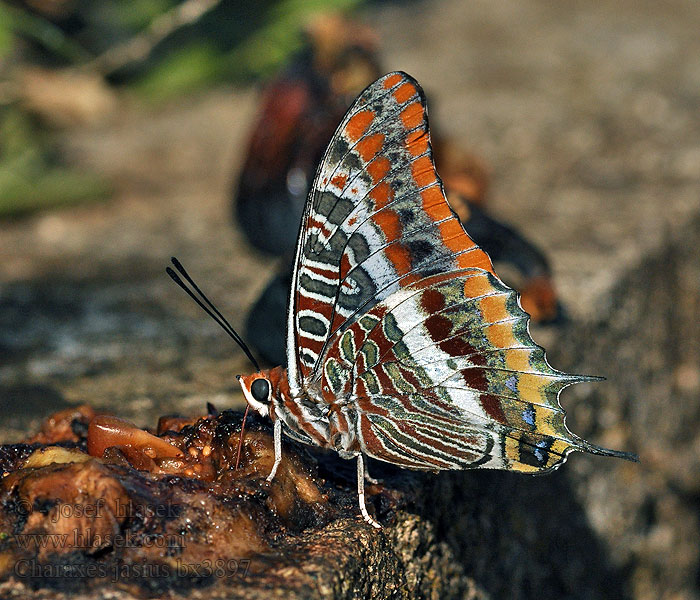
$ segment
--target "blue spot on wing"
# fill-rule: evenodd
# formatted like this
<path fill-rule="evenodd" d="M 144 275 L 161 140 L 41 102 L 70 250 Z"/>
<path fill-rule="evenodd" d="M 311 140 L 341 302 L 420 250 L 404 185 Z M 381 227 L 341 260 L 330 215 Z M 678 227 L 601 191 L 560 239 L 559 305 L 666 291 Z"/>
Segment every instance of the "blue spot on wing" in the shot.
<path fill-rule="evenodd" d="M 534 409 L 530 404 L 522 411 L 522 417 L 524 422 L 533 427 L 535 426 L 535 413 Z"/>
<path fill-rule="evenodd" d="M 534 450 L 534 454 L 537 459 L 540 463 L 544 463 L 546 460 L 546 450 L 548 449 L 550 442 L 546 440 L 540 440 L 536 445 L 536 449 Z"/>

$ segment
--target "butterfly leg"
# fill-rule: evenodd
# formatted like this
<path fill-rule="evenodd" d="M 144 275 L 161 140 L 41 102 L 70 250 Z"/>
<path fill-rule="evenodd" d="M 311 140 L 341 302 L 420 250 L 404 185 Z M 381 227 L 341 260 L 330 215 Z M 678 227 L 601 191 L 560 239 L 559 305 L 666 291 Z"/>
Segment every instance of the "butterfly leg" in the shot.
<path fill-rule="evenodd" d="M 381 525 L 370 516 L 366 508 L 365 501 L 364 485 L 365 481 L 365 474 L 364 457 L 360 452 L 357 457 L 357 470 L 358 496 L 359 504 L 361 513 L 365 521 L 377 529 L 381 529 Z"/>
<path fill-rule="evenodd" d="M 367 465 L 364 465 L 364 478 L 367 483 L 371 484 L 376 485 L 381 483 L 381 481 L 375 478 L 371 477 L 370 473 L 369 473 Z"/>
<path fill-rule="evenodd" d="M 278 418 L 274 423 L 274 446 L 275 458 L 272 470 L 267 479 L 270 483 L 274 478 L 282 458 L 282 444 L 281 440 L 282 434 L 282 422 Z"/>

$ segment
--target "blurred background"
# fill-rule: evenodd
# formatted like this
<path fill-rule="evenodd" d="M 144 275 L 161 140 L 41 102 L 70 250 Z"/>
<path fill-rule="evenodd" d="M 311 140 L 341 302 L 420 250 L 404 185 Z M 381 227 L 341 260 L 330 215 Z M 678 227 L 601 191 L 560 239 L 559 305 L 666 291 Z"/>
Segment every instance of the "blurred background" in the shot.
<path fill-rule="evenodd" d="M 151 427 L 163 413 L 199 413 L 208 401 L 220 407 L 244 406 L 234 375 L 251 369 L 240 351 L 163 273 L 173 254 L 262 357 L 278 358 L 290 253 L 305 192 L 320 154 L 352 98 L 378 74 L 398 69 L 411 73 L 425 88 L 436 141 L 436 160 L 452 203 L 472 235 L 497 258 L 499 272 L 520 291 L 535 323 L 531 331 L 556 368 L 606 376 L 608 382 L 568 389 L 561 397 L 572 430 L 598 443 L 640 453 L 639 466 L 575 455 L 553 478 L 562 478 L 612 575 L 606 584 L 568 587 L 560 581 L 584 581 L 601 575 L 558 570 L 563 563 L 585 566 L 583 540 L 568 540 L 564 546 L 524 527 L 505 532 L 557 561 L 542 563 L 542 573 L 508 578 L 509 564 L 484 565 L 462 552 L 463 567 L 491 597 L 529 598 L 549 590 L 569 597 L 700 598 L 700 171 L 700 5 L 696 0 L 568 2 L 515 1 L 211 0 L 0 0 L 0 409 L 0 443 L 19 441 L 50 412 L 81 402 Z"/>

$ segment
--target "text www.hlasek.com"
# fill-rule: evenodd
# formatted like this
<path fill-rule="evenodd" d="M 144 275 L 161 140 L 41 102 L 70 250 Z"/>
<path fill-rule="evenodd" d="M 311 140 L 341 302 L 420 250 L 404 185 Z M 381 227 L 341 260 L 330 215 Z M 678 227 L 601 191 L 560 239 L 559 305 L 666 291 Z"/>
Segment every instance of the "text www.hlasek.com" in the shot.
<path fill-rule="evenodd" d="M 54 579 L 110 578 L 114 582 L 121 580 L 140 578 L 161 578 L 182 577 L 207 579 L 214 577 L 219 578 L 246 577 L 250 564 L 250 559 L 230 559 L 204 560 L 200 562 L 189 563 L 178 558 L 169 563 L 126 563 L 116 564 L 102 563 L 62 564 L 43 563 L 33 559 L 21 559 L 14 566 L 14 576 L 23 579 L 31 578 Z"/>
<path fill-rule="evenodd" d="M 24 550 L 42 549 L 55 550 L 70 548 L 76 550 L 94 550 L 105 547 L 122 548 L 138 547 L 165 548 L 172 550 L 185 548 L 185 536 L 176 534 L 141 535 L 113 534 L 102 536 L 98 533 L 93 532 L 89 527 L 83 530 L 75 530 L 71 533 L 54 534 L 42 533 L 30 534 L 32 533 L 12 535 L 18 547 Z"/>

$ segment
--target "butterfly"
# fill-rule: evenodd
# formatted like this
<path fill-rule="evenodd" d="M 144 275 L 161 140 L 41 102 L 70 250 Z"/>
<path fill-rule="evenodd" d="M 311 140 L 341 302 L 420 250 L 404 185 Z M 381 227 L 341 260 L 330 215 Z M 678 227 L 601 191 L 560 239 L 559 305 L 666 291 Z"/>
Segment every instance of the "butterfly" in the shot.
<path fill-rule="evenodd" d="M 267 480 L 272 481 L 282 458 L 282 433 L 299 442 L 334 450 L 344 459 L 356 459 L 358 500 L 362 516 L 372 527 L 381 527 L 367 512 L 364 494 L 365 456 L 410 469 L 432 471 L 481 468 L 537 473 L 558 468 L 573 450 L 634 460 L 636 455 L 595 446 L 569 431 L 558 398 L 563 387 L 597 378 L 566 374 L 552 368 L 528 332 L 528 315 L 521 309 L 517 294 L 499 279 L 488 256 L 471 240 L 448 204 L 433 161 L 424 93 L 418 83 L 404 72 L 394 72 L 381 77 L 360 94 L 339 125 L 320 164 L 305 205 L 296 248 L 287 319 L 287 366 L 261 370 L 243 344 L 258 372 L 238 378 L 248 407 L 273 421 L 275 462 Z"/>

